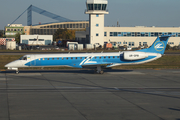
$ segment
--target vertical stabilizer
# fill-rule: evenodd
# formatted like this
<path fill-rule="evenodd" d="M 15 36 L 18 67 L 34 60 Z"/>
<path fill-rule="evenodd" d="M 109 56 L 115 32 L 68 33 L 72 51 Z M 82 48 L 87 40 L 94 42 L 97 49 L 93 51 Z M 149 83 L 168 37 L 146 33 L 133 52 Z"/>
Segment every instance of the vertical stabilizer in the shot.
<path fill-rule="evenodd" d="M 170 37 L 173 35 L 162 35 L 161 37 L 157 37 L 157 38 L 153 44 L 152 45 L 152 46 L 146 49 L 138 50 L 141 52 L 150 52 L 155 53 L 164 54 L 164 52 L 166 48 L 169 38 Z"/>

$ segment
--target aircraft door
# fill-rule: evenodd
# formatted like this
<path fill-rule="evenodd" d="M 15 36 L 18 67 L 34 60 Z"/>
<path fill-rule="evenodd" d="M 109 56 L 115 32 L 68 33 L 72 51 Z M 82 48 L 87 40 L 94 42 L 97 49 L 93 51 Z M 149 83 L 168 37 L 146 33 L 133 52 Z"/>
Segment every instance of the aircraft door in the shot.
<path fill-rule="evenodd" d="M 31 60 L 30 65 L 32 66 L 36 66 L 36 59 L 35 55 L 31 55 Z"/>

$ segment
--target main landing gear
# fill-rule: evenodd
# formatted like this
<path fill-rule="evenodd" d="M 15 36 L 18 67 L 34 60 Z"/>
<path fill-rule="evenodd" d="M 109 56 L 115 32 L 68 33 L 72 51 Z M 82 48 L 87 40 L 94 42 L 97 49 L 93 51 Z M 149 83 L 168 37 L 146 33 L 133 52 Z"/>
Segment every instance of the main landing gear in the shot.
<path fill-rule="evenodd" d="M 19 71 L 17 67 L 16 72 L 16 74 L 19 74 Z"/>
<path fill-rule="evenodd" d="M 96 73 L 101 74 L 105 73 L 104 72 L 101 68 L 101 66 L 97 66 L 97 68 Z"/>

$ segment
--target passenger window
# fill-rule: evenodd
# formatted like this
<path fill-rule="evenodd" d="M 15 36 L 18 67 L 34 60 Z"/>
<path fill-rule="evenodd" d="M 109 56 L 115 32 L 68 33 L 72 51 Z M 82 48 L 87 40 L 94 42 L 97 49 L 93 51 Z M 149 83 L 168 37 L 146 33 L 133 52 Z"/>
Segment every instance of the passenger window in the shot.
<path fill-rule="evenodd" d="M 59 58 L 56 59 L 59 60 Z"/>
<path fill-rule="evenodd" d="M 44 58 L 43 59 L 44 61 Z"/>
<path fill-rule="evenodd" d="M 109 59 L 111 58 L 109 57 L 108 57 Z"/>
<path fill-rule="evenodd" d="M 104 58 L 106 58 L 105 56 Z"/>
<path fill-rule="evenodd" d="M 69 59 L 67 58 L 66 58 L 67 60 Z"/>
<path fill-rule="evenodd" d="M 82 57 L 79 58 L 82 59 Z"/>
<path fill-rule="evenodd" d="M 73 59 L 72 56 L 71 59 Z"/>
<path fill-rule="evenodd" d="M 51 59 L 54 60 L 54 58 Z"/>
<path fill-rule="evenodd" d="M 61 59 L 64 60 L 64 58 Z"/>
<path fill-rule="evenodd" d="M 99 57 L 100 59 L 102 58 L 100 57 Z"/>
<path fill-rule="evenodd" d="M 77 57 L 74 59 L 79 59 Z"/>
<path fill-rule="evenodd" d="M 49 58 L 46 59 L 49 60 Z"/>

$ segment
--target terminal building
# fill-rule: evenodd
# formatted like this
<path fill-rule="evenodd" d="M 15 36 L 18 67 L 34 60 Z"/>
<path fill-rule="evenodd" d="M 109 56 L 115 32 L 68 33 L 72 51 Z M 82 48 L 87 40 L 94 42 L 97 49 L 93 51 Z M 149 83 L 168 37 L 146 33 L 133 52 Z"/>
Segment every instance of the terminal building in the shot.
<path fill-rule="evenodd" d="M 104 30 L 104 43 L 110 42 L 111 43 L 115 46 L 116 45 L 123 46 L 125 45 L 133 47 L 146 46 L 144 45 L 151 46 L 152 44 L 158 36 L 172 34 L 176 35 L 175 36 L 170 38 L 168 44 L 173 47 L 173 46 L 177 46 L 180 45 L 180 28 L 178 27 L 149 27 L 141 26 L 138 26 L 134 27 L 105 27 Z"/>
<path fill-rule="evenodd" d="M 28 26 L 24 26 L 21 24 L 11 24 L 13 25 L 7 24 L 9 25 L 5 27 L 5 35 L 8 37 L 15 37 L 15 36 L 18 32 L 22 34 L 23 33 L 25 33 L 25 35 L 32 35 L 36 34 L 41 35 L 53 35 L 57 30 L 57 29 L 61 28 L 62 29 L 66 29 L 64 28 L 68 29 L 80 31 L 84 31 L 88 26 L 89 28 L 89 21 L 75 21 L 73 22 L 61 22 L 53 23 L 43 24 Z"/>
<path fill-rule="evenodd" d="M 33 34 L 46 35 L 53 35 L 59 28 L 64 29 L 66 28 L 67 29 L 80 31 L 85 30 L 88 26 L 89 28 L 89 21 L 76 21 L 72 22 L 60 22 L 56 23 L 42 24 L 44 25 L 39 24 L 39 25 L 30 26 L 30 31 L 25 34 L 35 35 Z"/>
<path fill-rule="evenodd" d="M 133 47 L 146 46 L 144 45 L 151 46 L 152 44 L 156 38 L 158 36 L 170 34 L 174 34 L 175 36 L 170 38 L 169 43 L 170 46 L 176 46 L 180 45 L 180 27 L 154 27 L 156 26 L 148 27 L 144 26 L 126 27 L 105 27 L 104 24 L 104 15 L 110 13 L 107 11 L 107 7 L 108 1 L 106 0 L 87 0 L 86 4 L 87 8 L 87 9 L 84 14 L 89 14 L 89 28 L 84 31 L 80 31 L 76 32 L 76 40 L 80 41 L 81 43 L 85 43 L 94 44 L 98 43 L 103 46 L 107 43 L 112 43 L 113 46 L 124 46 L 124 45 Z"/>

